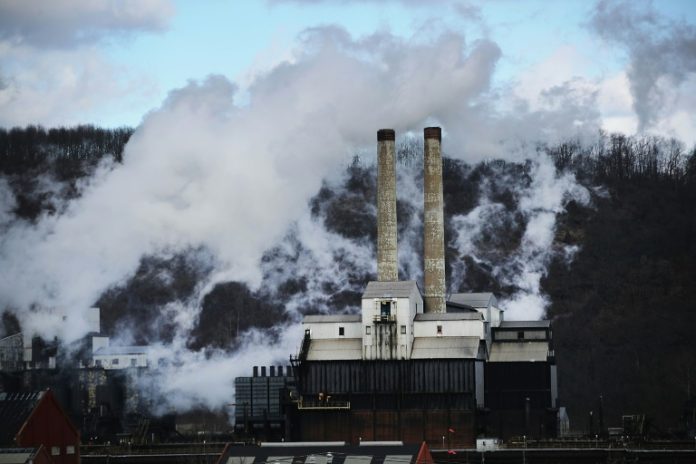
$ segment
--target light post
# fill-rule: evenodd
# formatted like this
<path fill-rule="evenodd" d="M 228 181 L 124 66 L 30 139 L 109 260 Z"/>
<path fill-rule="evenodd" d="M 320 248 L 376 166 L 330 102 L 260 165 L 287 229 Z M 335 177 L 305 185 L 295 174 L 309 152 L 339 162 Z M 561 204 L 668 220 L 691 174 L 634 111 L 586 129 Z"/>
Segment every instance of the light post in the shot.
<path fill-rule="evenodd" d="M 523 451 L 522 449 L 523 464 L 526 464 L 526 447 L 527 449 L 526 435 L 523 435 Z"/>
<path fill-rule="evenodd" d="M 442 439 L 442 448 L 445 449 L 445 437 L 443 434 Z"/>

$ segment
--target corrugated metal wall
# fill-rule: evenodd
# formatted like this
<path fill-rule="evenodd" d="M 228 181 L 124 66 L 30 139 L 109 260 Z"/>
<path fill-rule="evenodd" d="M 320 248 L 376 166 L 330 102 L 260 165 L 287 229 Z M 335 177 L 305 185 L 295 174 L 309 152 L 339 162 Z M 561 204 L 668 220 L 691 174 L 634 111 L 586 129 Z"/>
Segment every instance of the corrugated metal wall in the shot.
<path fill-rule="evenodd" d="M 474 360 L 451 359 L 447 360 L 373 361 L 374 362 L 358 361 L 307 362 L 303 365 L 300 382 L 303 395 L 314 395 L 320 392 L 331 394 L 354 394 L 378 392 L 401 393 L 446 393 L 450 392 L 473 393 L 475 389 Z"/>

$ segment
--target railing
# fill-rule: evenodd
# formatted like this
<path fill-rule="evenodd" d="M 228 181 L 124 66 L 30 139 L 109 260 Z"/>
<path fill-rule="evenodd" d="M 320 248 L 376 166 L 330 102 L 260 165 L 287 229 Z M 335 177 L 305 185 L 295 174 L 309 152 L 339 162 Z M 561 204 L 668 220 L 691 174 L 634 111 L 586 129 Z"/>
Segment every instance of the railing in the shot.
<path fill-rule="evenodd" d="M 350 401 L 334 400 L 308 400 L 301 397 L 297 403 L 298 409 L 303 410 L 350 410 Z"/>
<path fill-rule="evenodd" d="M 377 315 L 373 317 L 373 322 L 378 323 L 392 323 L 396 322 L 396 316 L 394 315 L 388 315 L 390 316 L 382 315 Z"/>

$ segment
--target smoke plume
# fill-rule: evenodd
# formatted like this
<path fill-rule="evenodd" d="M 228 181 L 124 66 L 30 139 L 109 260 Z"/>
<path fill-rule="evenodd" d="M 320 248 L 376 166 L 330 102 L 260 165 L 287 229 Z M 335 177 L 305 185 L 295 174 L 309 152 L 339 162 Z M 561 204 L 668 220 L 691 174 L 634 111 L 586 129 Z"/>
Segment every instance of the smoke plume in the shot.
<path fill-rule="evenodd" d="M 273 284 L 287 278 L 282 268 L 267 265 L 274 259 L 294 264 L 307 288 L 300 296 L 286 302 L 286 310 L 296 316 L 310 305 L 322 311 L 328 297 L 360 290 L 350 283 L 374 272 L 373 245 L 369 240 L 334 235 L 312 215 L 308 202 L 321 189 L 324 179 L 330 184 L 358 149 L 373 154 L 375 130 L 392 126 L 401 135 L 435 123 L 444 127 L 446 153 L 472 162 L 493 157 L 521 160 L 525 157 L 499 141 L 507 139 L 549 140 L 597 127 L 596 115 L 579 100 L 568 101 L 560 108 L 530 111 L 522 107 L 504 115 L 496 111 L 499 96 L 490 91 L 491 79 L 501 52 L 495 43 L 483 40 L 468 45 L 461 35 L 447 32 L 431 42 L 406 41 L 384 33 L 355 40 L 339 27 L 307 30 L 293 59 L 258 77 L 250 87 L 248 104 L 235 104 L 236 86 L 223 76 L 211 76 L 171 92 L 160 108 L 147 115 L 126 146 L 122 165 L 102 165 L 82 189 L 82 195 L 57 213 L 41 216 L 36 223 L 11 223 L 0 241 L 0 306 L 12 308 L 26 332 L 73 341 L 87 333 L 86 312 L 105 290 L 132 277 L 142 257 L 195 248 L 208 250 L 210 272 L 190 299 L 161 309 L 163 317 L 175 324 L 173 343 L 153 341 L 158 355 L 174 361 L 154 374 L 159 376 L 149 389 L 167 405 L 184 408 L 197 404 L 220 406 L 231 399 L 233 376 L 246 374 L 250 363 L 284 362 L 300 341 L 297 325 L 282 329 L 274 338 L 251 334 L 244 348 L 233 355 L 221 351 L 191 352 L 185 343 L 200 311 L 202 298 L 216 283 L 237 280 L 273 298 Z M 549 253 L 555 218 L 569 195 L 580 195 L 571 177 L 558 175 L 547 159 L 536 158 L 530 171 L 531 183 L 520 192 L 520 213 L 526 218 L 523 242 L 500 275 L 525 289 L 524 296 L 539 296 L 538 282 Z M 400 266 L 403 279 L 417 276 L 420 239 L 413 235 L 418 226 L 421 199 L 415 166 L 399 170 L 400 207 L 411 215 L 408 224 L 401 224 Z M 541 314 L 513 308 L 527 306 L 516 300 L 510 302 L 510 312 L 536 317 Z M 464 216 L 451 219 L 464 230 L 473 227 Z M 471 239 L 461 235 L 456 240 L 463 253 Z M 478 208 L 496 210 L 483 199 Z M 374 212 L 367 208 L 364 220 L 371 220 Z"/>

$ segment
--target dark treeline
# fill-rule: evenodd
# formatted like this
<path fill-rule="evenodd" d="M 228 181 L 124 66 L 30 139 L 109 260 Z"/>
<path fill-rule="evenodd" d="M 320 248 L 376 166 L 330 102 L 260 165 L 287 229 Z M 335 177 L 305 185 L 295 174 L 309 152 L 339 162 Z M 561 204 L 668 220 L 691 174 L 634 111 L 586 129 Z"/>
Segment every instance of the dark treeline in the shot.
<path fill-rule="evenodd" d="M 42 213 L 50 213 L 56 210 L 58 201 L 69 200 L 79 195 L 78 182 L 91 174 L 97 165 L 104 159 L 109 157 L 118 163 L 122 161 L 124 147 L 133 132 L 132 128 L 103 129 L 88 125 L 69 128 L 64 127 L 48 129 L 38 126 L 29 126 L 25 128 L 0 129 L 0 176 L 6 179 L 14 195 L 16 202 L 14 213 L 19 218 L 32 220 Z"/>
<path fill-rule="evenodd" d="M 601 396 L 605 425 L 619 425 L 621 414 L 646 413 L 662 431 L 679 426 L 687 394 L 696 392 L 696 259 L 696 152 L 673 140 L 651 136 L 599 135 L 591 144 L 572 141 L 537 148 L 549 155 L 560 171 L 570 172 L 593 194 L 590 207 L 571 203 L 558 219 L 555 239 L 558 245 L 577 245 L 580 249 L 570 264 L 560 257 L 552 262 L 541 286 L 550 299 L 549 316 L 553 321 L 562 403 L 568 407 L 573 429 L 587 429 L 590 410 L 594 411 L 596 427 Z M 46 191 L 36 179 L 44 175 L 66 190 L 65 199 L 80 194 L 74 183 L 92 174 L 94 166 L 107 156 L 119 162 L 132 129 L 102 130 L 87 125 L 71 129 L 0 129 L 0 179 L 9 182 L 17 201 L 16 216 L 32 220 L 51 207 L 50 196 L 64 190 Z M 154 336 L 167 339 L 172 328 L 157 324 L 162 306 L 173 301 L 187 301 L 201 276 L 206 275 L 205 256 L 198 253 L 165 258 L 145 257 L 134 277 L 107 291 L 99 300 L 106 329 L 117 330 L 119 326 L 137 327 L 136 336 L 141 343 Z M 510 217 L 483 245 L 491 262 L 515 249 L 521 239 L 525 218 L 515 217 L 517 198 L 509 182 L 530 183 L 529 170 L 525 164 L 490 161 L 471 166 L 457 159 L 444 159 L 444 186 L 446 217 L 469 212 L 478 204 L 481 185 L 488 184 L 492 200 L 503 204 Z M 233 347 L 238 334 L 251 327 L 269 328 L 287 317 L 266 288 L 254 294 L 243 284 L 231 282 L 218 285 L 203 301 L 202 314 L 189 342 L 190 347 Z M 349 167 L 340 190 L 326 184 L 309 203 L 313 213 L 328 229 L 351 239 L 373 241 L 376 229 L 369 204 L 374 199 L 374 171 L 358 162 Z M 497 283 L 492 271 L 447 247 L 448 267 L 464 262 L 467 272 L 459 286 L 460 290 L 494 291 L 505 297 L 516 290 Z M 420 142 L 416 139 L 403 142 L 398 154 L 401 164 L 417 166 Z M 288 298 L 303 291 L 307 282 L 276 282 L 275 294 Z M 400 228 L 414 211 L 400 203 Z M 337 299 L 335 310 L 342 310 L 351 304 Z M 452 237 L 452 226 L 448 223 L 445 237 Z M 367 279 L 365 272 L 356 272 L 356 279 Z"/>
<path fill-rule="evenodd" d="M 635 179 L 654 180 L 664 179 L 677 184 L 686 181 L 688 177 L 696 175 L 696 167 L 694 158 L 696 147 L 687 152 L 681 141 L 655 136 L 628 136 L 621 134 L 600 134 L 596 142 L 588 146 L 583 146 L 578 140 L 565 142 L 556 146 L 544 147 L 545 151 L 550 155 L 559 170 L 569 169 L 581 178 L 587 179 L 599 184 L 609 183 L 613 185 L 619 182 Z"/>
<path fill-rule="evenodd" d="M 7 174 L 20 173 L 50 165 L 54 162 L 64 162 L 71 161 L 77 164 L 81 163 L 90 164 L 104 156 L 111 156 L 117 161 L 121 161 L 124 147 L 133 132 L 132 128 L 103 129 L 88 125 L 71 128 L 58 128 L 46 129 L 40 126 L 29 126 L 25 128 L 0 129 L 0 173 Z"/>

